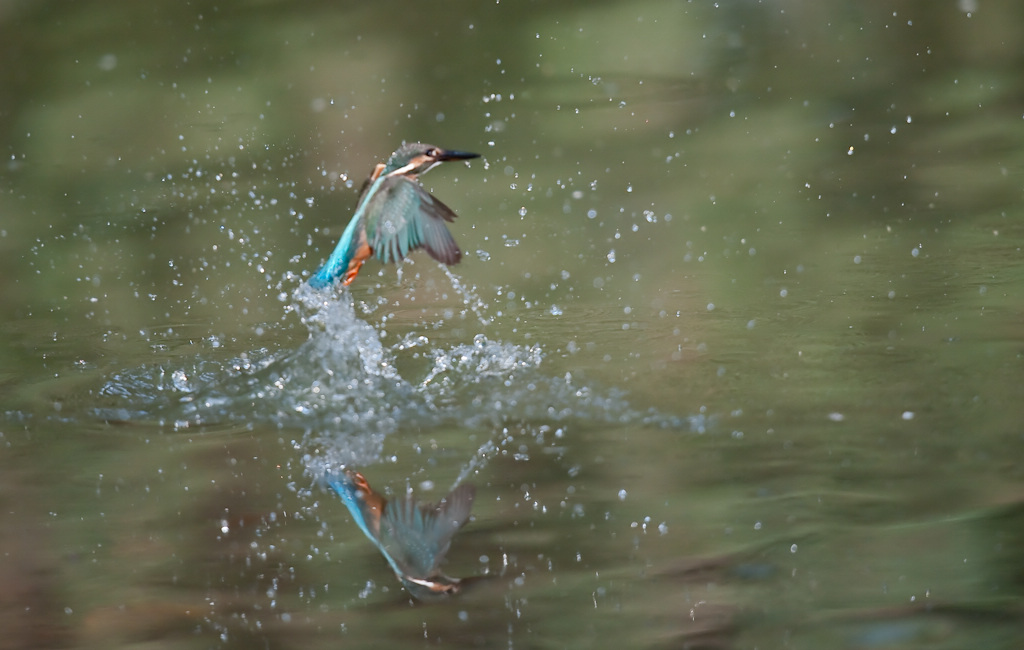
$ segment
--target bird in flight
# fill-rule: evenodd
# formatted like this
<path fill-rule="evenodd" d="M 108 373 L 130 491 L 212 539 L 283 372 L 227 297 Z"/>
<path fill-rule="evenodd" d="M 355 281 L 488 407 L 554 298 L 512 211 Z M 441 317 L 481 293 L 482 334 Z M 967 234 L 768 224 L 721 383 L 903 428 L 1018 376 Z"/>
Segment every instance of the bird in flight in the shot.
<path fill-rule="evenodd" d="M 456 216 L 451 209 L 426 191 L 418 181 L 418 176 L 444 161 L 476 159 L 480 154 L 444 149 L 424 143 L 403 144 L 386 162 L 378 164 L 364 185 L 354 213 L 331 256 L 308 280 L 313 288 L 320 289 L 331 286 L 340 278 L 343 286 L 351 284 L 366 260 L 373 256 L 385 263 L 401 261 L 412 251 L 422 247 L 434 259 L 449 265 L 459 263 L 462 253 L 444 222 L 453 222 Z"/>

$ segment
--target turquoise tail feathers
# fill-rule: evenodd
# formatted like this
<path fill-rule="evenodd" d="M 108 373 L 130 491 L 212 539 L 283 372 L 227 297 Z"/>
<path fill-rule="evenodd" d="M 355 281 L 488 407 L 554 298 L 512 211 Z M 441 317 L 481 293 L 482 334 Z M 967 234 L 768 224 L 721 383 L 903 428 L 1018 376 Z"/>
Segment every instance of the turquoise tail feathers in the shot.
<path fill-rule="evenodd" d="M 309 285 L 315 289 L 322 289 L 333 285 L 347 270 L 352 260 L 352 244 L 361 214 L 358 210 L 347 226 L 334 250 L 326 261 L 308 280 Z"/>

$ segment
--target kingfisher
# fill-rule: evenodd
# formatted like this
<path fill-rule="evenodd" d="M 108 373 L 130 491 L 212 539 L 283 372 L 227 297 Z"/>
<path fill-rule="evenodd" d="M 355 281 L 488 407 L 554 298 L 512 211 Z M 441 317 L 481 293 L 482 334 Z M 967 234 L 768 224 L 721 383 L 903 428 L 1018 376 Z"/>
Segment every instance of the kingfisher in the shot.
<path fill-rule="evenodd" d="M 391 502 L 371 488 L 363 475 L 346 469 L 341 474 L 329 475 L 326 481 L 339 495 L 361 530 L 379 550 L 410 595 L 419 600 L 430 600 L 460 592 L 462 580 L 444 575 L 439 566 L 450 547 L 452 538 L 468 519 L 475 495 L 475 487 L 471 484 L 462 484 L 455 488 L 437 505 L 420 503 L 409 495 Z"/>
<path fill-rule="evenodd" d="M 453 222 L 456 216 L 451 209 L 426 191 L 418 181 L 418 177 L 443 161 L 476 159 L 480 154 L 445 149 L 422 143 L 404 144 L 392 154 L 386 162 L 378 164 L 364 184 L 354 213 L 331 256 L 309 279 L 309 284 L 316 289 L 328 287 L 340 277 L 344 287 L 352 283 L 365 261 L 374 255 L 384 263 L 401 261 L 414 249 L 424 248 L 431 257 L 450 266 L 460 262 L 462 253 L 444 222 Z"/>

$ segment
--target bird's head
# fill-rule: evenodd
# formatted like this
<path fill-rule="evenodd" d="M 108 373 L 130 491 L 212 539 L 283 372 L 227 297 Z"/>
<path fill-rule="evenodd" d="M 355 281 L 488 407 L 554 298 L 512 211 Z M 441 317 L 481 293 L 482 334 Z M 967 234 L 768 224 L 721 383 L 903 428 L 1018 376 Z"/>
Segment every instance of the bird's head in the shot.
<path fill-rule="evenodd" d="M 382 176 L 401 175 L 414 177 L 427 171 L 439 163 L 454 160 L 465 160 L 479 157 L 479 154 L 468 152 L 449 150 L 423 143 L 408 143 L 401 147 L 392 154 L 385 165 Z"/>

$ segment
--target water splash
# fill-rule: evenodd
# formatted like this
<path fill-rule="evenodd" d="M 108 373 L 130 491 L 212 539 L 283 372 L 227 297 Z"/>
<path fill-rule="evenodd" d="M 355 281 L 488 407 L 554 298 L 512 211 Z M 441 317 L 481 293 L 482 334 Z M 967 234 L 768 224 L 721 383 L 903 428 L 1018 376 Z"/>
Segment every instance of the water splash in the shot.
<path fill-rule="evenodd" d="M 374 464 L 382 459 L 385 438 L 405 427 L 426 430 L 443 426 L 490 431 L 461 471 L 460 480 L 484 467 L 501 450 L 514 445 L 510 430 L 545 435 L 553 423 L 575 420 L 612 424 L 630 423 L 701 430 L 707 423 L 633 408 L 620 390 L 599 391 L 578 383 L 570 373 L 551 377 L 542 371 L 544 356 L 541 346 L 516 344 L 492 339 L 480 332 L 467 342 L 439 346 L 422 334 L 408 335 L 389 347 L 382 343 L 386 334 L 359 317 L 349 292 L 316 291 L 302 283 L 288 297 L 288 308 L 308 331 L 308 339 L 292 350 L 256 350 L 223 362 L 201 357 L 178 367 L 151 365 L 113 375 L 99 393 L 106 403 L 96 408 L 96 416 L 110 420 L 152 419 L 181 428 L 233 422 L 249 427 L 268 424 L 301 431 L 299 447 L 306 450 L 302 464 L 314 478 L 333 466 Z M 483 326 L 491 322 L 484 301 L 451 275 L 452 285 Z M 408 356 L 427 362 L 402 376 L 395 364 Z"/>
<path fill-rule="evenodd" d="M 446 275 L 455 291 L 463 297 L 463 302 L 473 313 L 477 318 L 481 325 L 486 326 L 492 323 L 493 317 L 486 314 L 486 303 L 479 296 L 476 292 L 475 287 L 469 288 L 464 285 L 459 277 L 454 274 L 448 266 L 440 264 L 442 271 Z"/>

